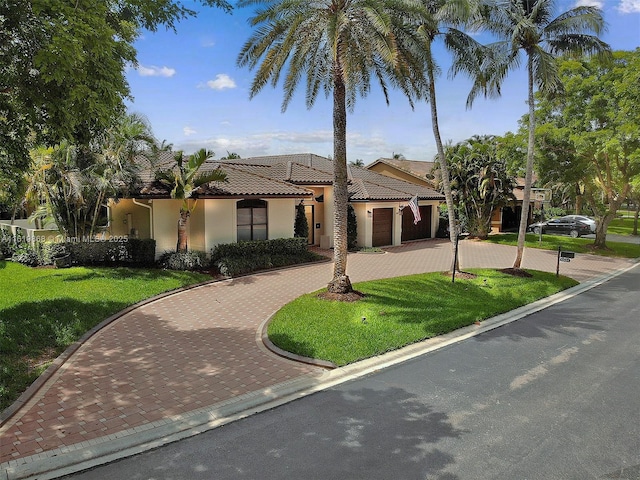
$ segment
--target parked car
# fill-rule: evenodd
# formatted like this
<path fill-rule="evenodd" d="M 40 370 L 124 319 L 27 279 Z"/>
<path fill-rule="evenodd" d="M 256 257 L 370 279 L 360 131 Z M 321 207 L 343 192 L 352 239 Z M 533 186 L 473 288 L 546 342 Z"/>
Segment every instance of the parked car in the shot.
<path fill-rule="evenodd" d="M 590 226 L 591 232 L 591 233 L 595 233 L 596 229 L 596 221 L 593 219 L 589 217 L 581 215 L 567 215 L 566 218 L 570 218 L 587 224 Z"/>
<path fill-rule="evenodd" d="M 575 238 L 592 233 L 591 227 L 588 223 L 575 219 L 575 215 L 563 216 L 565 217 L 556 218 L 543 222 L 536 223 L 529 226 L 528 230 L 538 234 L 542 233 L 571 235 L 571 237 Z"/>

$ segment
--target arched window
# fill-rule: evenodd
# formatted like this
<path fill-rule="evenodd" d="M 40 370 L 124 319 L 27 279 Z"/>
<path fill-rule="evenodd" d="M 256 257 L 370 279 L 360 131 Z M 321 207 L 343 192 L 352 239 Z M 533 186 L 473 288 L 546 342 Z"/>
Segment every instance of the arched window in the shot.
<path fill-rule="evenodd" d="M 237 241 L 267 240 L 267 202 L 260 200 L 243 200 L 237 203 Z"/>

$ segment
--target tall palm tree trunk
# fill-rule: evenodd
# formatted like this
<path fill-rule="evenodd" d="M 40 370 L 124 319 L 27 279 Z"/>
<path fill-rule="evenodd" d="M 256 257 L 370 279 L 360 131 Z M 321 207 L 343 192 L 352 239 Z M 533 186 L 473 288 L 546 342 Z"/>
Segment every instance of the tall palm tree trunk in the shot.
<path fill-rule="evenodd" d="M 346 105 L 346 90 L 342 75 L 341 65 L 335 66 L 333 97 L 334 103 L 333 107 L 334 163 L 334 269 L 333 278 L 327 287 L 329 292 L 343 294 L 352 291 L 350 280 L 346 274 L 348 243 L 347 232 L 347 211 L 348 197 L 347 180 L 346 127 L 347 120 Z"/>
<path fill-rule="evenodd" d="M 454 272 L 459 269 L 455 253 L 456 236 L 458 233 L 455 218 L 455 211 L 450 182 L 450 177 L 449 170 L 443 146 L 439 129 L 435 88 L 435 83 L 432 66 L 430 64 L 428 73 L 429 79 L 429 98 L 431 114 L 432 127 L 438 155 L 438 161 L 440 166 L 441 178 L 448 214 L 451 250 L 452 251 L 450 272 Z"/>
<path fill-rule="evenodd" d="M 190 214 L 189 210 L 181 209 L 179 218 L 178 223 L 178 236 L 176 252 L 186 252 L 188 249 L 188 245 L 187 241 L 188 237 L 187 233 L 188 219 Z"/>
<path fill-rule="evenodd" d="M 516 257 L 514 261 L 513 268 L 517 269 L 521 268 L 526 236 L 526 231 L 528 224 L 532 181 L 535 139 L 535 115 L 534 92 L 534 81 L 533 64 L 531 56 L 529 56 L 527 65 L 528 69 L 528 94 L 529 116 L 528 146 L 525 179 L 525 185 L 523 195 L 523 200 L 520 223 L 518 233 L 517 250 Z"/>

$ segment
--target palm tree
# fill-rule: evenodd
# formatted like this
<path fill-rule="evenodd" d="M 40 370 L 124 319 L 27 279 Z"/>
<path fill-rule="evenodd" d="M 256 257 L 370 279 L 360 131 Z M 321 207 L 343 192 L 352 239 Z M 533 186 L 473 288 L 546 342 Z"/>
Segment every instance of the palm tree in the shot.
<path fill-rule="evenodd" d="M 502 82 L 510 70 L 518 68 L 521 62 L 521 52 L 525 53 L 528 82 L 528 146 L 522 212 L 518 235 L 517 254 L 512 268 L 521 268 L 530 203 L 534 155 L 535 127 L 534 87 L 545 97 L 560 94 L 563 88 L 558 72 L 556 58 L 561 55 L 570 54 L 576 55 L 595 54 L 603 56 L 610 54 L 610 47 L 596 36 L 605 30 L 605 23 L 599 8 L 590 6 L 579 6 L 554 16 L 557 10 L 555 0 L 500 0 L 487 3 L 484 7 L 482 24 L 487 31 L 495 35 L 498 41 L 490 46 L 493 53 L 494 62 L 488 75 L 490 77 L 489 92 L 493 95 L 499 95 Z"/>
<path fill-rule="evenodd" d="M 469 139 L 452 146 L 447 146 L 445 151 L 450 171 L 452 189 L 456 191 L 455 199 L 458 212 L 465 218 L 470 235 L 477 238 L 486 239 L 491 229 L 491 218 L 494 210 L 507 204 L 513 197 L 512 191 L 516 180 L 508 174 L 506 162 L 499 154 L 498 147 L 498 139 L 493 136 L 474 136 Z"/>
<path fill-rule="evenodd" d="M 436 159 L 440 168 L 440 182 L 447 206 L 451 247 L 451 272 L 455 272 L 458 268 L 455 252 L 456 238 L 460 232 L 456 220 L 455 207 L 450 182 L 450 175 L 439 127 L 435 80 L 440 72 L 440 68 L 436 63 L 433 49 L 436 41 L 441 39 L 452 57 L 452 65 L 449 76 L 454 76 L 459 73 L 466 73 L 474 79 L 474 90 L 470 93 L 470 97 L 477 92 L 482 91 L 484 77 L 481 72 L 484 55 L 484 48 L 471 37 L 458 28 L 466 25 L 478 15 L 478 0 L 423 0 L 427 14 L 425 20 L 421 22 L 418 30 L 422 38 L 425 51 L 425 66 L 428 85 L 426 92 L 426 98 L 430 105 L 431 121 L 437 152 Z"/>
<path fill-rule="evenodd" d="M 377 80 L 388 102 L 388 86 L 398 86 L 407 96 L 411 104 L 416 92 L 424 88 L 423 61 L 415 29 L 409 23 L 423 15 L 420 3 L 412 0 L 241 0 L 239 6 L 264 4 L 249 21 L 257 29 L 243 47 L 238 57 L 238 65 L 258 68 L 251 87 L 251 97 L 255 96 L 268 82 L 274 87 L 279 83 L 283 70 L 287 70 L 283 83 L 284 95 L 282 110 L 286 109 L 302 77 L 306 77 L 306 103 L 308 108 L 312 107 L 320 91 L 333 96 L 334 172 L 334 277 L 328 285 L 329 292 L 340 294 L 353 290 L 346 272 L 348 246 L 347 231 L 347 151 L 346 147 L 347 109 L 353 110 L 357 96 L 369 94 L 372 77 Z"/>
<path fill-rule="evenodd" d="M 138 179 L 138 166 L 135 161 L 136 156 L 146 154 L 152 150 L 157 144 L 148 121 L 143 115 L 133 113 L 121 116 L 113 127 L 108 129 L 98 148 L 99 152 L 96 156 L 96 161 L 88 170 L 91 187 L 95 194 L 94 206 L 89 235 L 94 236 L 101 206 L 106 198 L 130 193 Z"/>
<path fill-rule="evenodd" d="M 201 172 L 200 169 L 205 162 L 213 157 L 214 153 L 202 148 L 194 154 L 190 155 L 185 164 L 183 152 L 179 151 L 174 154 L 176 165 L 173 169 L 156 172 L 156 180 L 172 189 L 170 194 L 172 198 L 182 200 L 178 223 L 178 237 L 176 251 L 181 252 L 188 251 L 188 237 L 187 233 L 188 219 L 195 206 L 195 202 L 190 203 L 197 188 L 209 182 L 219 182 L 226 181 L 226 174 L 218 167 L 212 170 Z"/>

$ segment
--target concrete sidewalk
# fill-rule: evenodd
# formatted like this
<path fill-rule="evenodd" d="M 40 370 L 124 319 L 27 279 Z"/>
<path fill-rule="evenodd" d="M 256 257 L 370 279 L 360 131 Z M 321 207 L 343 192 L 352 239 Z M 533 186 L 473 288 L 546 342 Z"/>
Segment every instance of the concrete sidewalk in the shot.
<path fill-rule="evenodd" d="M 260 340 L 261 326 L 280 307 L 300 295 L 324 287 L 332 275 L 332 263 L 321 263 L 216 282 L 167 296 L 133 309 L 106 325 L 82 344 L 56 371 L 48 371 L 49 376 L 0 428 L 0 478 L 51 478 L 106 462 L 188 436 L 282 402 L 288 396 L 321 384 L 336 376 L 320 368 L 297 363 L 279 357 L 266 350 Z M 430 240 L 387 249 L 385 254 L 349 254 L 348 271 L 352 282 L 448 269 L 450 258 L 449 243 L 441 240 Z M 460 261 L 463 268 L 511 266 L 516 248 L 464 240 L 460 245 Z M 583 282 L 629 267 L 636 262 L 630 260 L 578 255 L 572 262 L 561 264 L 561 273 Z M 556 252 L 526 249 L 523 267 L 556 272 Z"/>

